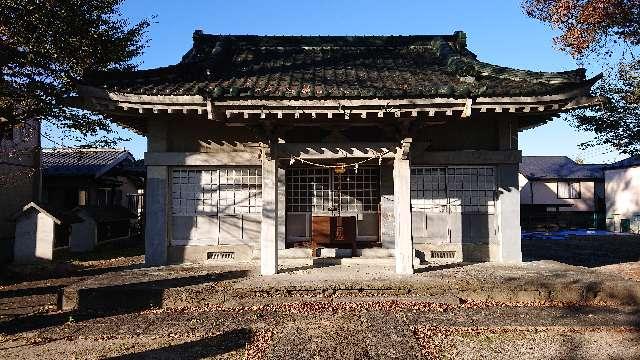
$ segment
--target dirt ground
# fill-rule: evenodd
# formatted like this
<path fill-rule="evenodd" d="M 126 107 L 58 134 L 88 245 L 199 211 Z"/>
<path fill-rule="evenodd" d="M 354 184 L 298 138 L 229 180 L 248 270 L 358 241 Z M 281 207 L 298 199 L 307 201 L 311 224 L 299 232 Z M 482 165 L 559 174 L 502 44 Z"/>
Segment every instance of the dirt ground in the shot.
<path fill-rule="evenodd" d="M 196 266 L 142 269 L 142 256 L 134 253 L 110 254 L 111 259 L 98 258 L 66 259 L 60 263 L 29 267 L 12 267 L 4 270 L 0 290 L 0 359 L 370 359 L 640 359 L 640 314 L 637 307 L 590 304 L 518 304 L 506 302 L 450 302 L 436 303 L 413 298 L 336 296 L 321 300 L 303 297 L 264 298 L 256 305 L 202 303 L 187 298 L 225 289 L 267 289 L 295 285 L 299 289 L 306 289 L 314 285 L 308 278 L 313 277 L 325 284 L 360 276 L 374 285 L 396 280 L 392 275 L 381 277 L 370 269 L 351 269 L 347 272 L 340 268 L 317 269 L 301 267 L 286 271 L 269 282 L 257 277 L 218 279 L 214 270 Z M 636 280 L 640 263 L 611 265 L 593 270 L 552 263 L 530 264 L 517 269 L 485 265 L 426 269 L 405 281 L 411 286 L 437 280 L 456 289 L 481 283 L 490 288 L 505 282 L 523 284 L 537 276 L 554 281 L 560 272 L 565 283 L 621 281 L 619 275 Z M 155 304 L 143 309 L 120 309 L 111 312 L 61 310 L 60 289 L 78 286 L 102 286 L 109 283 L 114 289 L 134 281 L 146 281 L 152 290 L 165 285 L 170 279 L 174 288 L 160 288 L 171 293 L 172 306 L 155 308 Z M 123 302 L 138 293 L 122 292 Z M 469 276 L 481 272 L 475 280 Z M 216 281 L 226 284 L 224 289 Z"/>
<path fill-rule="evenodd" d="M 637 313 L 603 308 L 492 307 L 469 308 L 461 307 L 426 310 L 418 304 L 399 306 L 391 301 L 377 304 L 346 302 L 339 306 L 326 307 L 311 303 L 299 303 L 273 307 L 237 308 L 233 309 L 193 308 L 151 310 L 113 316 L 88 315 L 75 317 L 67 312 L 46 315 L 57 319 L 57 324 L 51 325 L 53 319 L 40 323 L 33 318 L 24 321 L 3 324 L 0 339 L 0 358 L 7 359 L 179 359 L 515 359 L 640 359 L 640 344 Z"/>
<path fill-rule="evenodd" d="M 640 262 L 627 262 L 625 263 L 608 265 L 597 268 L 597 270 L 602 271 L 607 273 L 616 274 L 624 277 L 631 280 L 640 281 Z"/>

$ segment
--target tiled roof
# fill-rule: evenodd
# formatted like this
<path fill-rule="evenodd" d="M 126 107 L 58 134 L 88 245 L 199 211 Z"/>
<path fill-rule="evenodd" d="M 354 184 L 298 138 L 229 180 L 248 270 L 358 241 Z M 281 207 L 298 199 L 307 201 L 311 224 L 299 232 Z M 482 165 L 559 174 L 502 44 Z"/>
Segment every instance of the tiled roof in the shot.
<path fill-rule="evenodd" d="M 184 55 L 180 63 L 168 67 L 130 72 L 110 72 L 92 75 L 86 79 L 86 84 L 121 93 L 152 95 L 201 95 L 218 99 L 231 99 L 378 98 L 404 98 L 445 97 L 464 98 L 480 96 L 523 96 L 555 94 L 585 86 L 585 69 L 562 72 L 538 72 L 519 70 L 493 65 L 479 61 L 474 54 L 467 49 L 465 32 L 457 32 L 452 35 L 380 36 L 266 36 L 244 35 L 210 35 L 195 31 L 192 48 Z"/>
<path fill-rule="evenodd" d="M 616 169 L 632 167 L 640 166 L 640 156 L 635 156 L 637 157 L 630 157 L 611 164 L 606 166 L 606 169 Z"/>
<path fill-rule="evenodd" d="M 127 150 L 119 149 L 47 149 L 42 151 L 42 167 L 44 175 L 55 176 L 96 176 L 116 165 L 120 162 L 129 159 L 133 162 L 133 157 Z"/>
<path fill-rule="evenodd" d="M 523 156 L 520 166 L 520 172 L 526 177 L 530 179 L 603 179 L 603 165 L 599 164 L 579 164 L 565 156 Z"/>

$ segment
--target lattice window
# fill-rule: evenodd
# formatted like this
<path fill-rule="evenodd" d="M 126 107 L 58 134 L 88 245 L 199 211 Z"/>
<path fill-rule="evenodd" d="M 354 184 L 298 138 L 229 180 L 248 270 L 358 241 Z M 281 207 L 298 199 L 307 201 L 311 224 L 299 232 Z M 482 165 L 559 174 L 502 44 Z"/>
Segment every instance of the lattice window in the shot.
<path fill-rule="evenodd" d="M 344 174 L 336 174 L 330 169 L 293 168 L 287 171 L 286 187 L 287 191 L 287 212 L 321 213 L 339 209 L 342 212 L 377 212 L 380 199 L 379 170 L 375 168 L 359 168 L 357 174 L 354 169 L 348 169 Z"/>
<path fill-rule="evenodd" d="M 332 206 L 331 197 L 331 171 L 328 169 L 316 169 L 294 168 L 287 171 L 286 185 L 287 197 L 287 212 L 324 212 L 329 211 Z"/>
<path fill-rule="evenodd" d="M 448 211 L 448 202 L 446 186 L 446 168 L 412 167 L 411 171 L 410 186 L 412 207 L 416 210 L 421 210 L 431 212 L 443 212 Z"/>
<path fill-rule="evenodd" d="M 213 215 L 221 214 L 261 213 L 261 168 L 219 168 L 210 170 L 184 169 L 174 170 L 172 176 L 172 213 L 176 216 Z"/>
<path fill-rule="evenodd" d="M 495 194 L 496 188 L 495 169 L 491 167 L 412 167 L 411 172 L 411 203 L 414 210 L 430 212 L 477 213 L 484 213 L 493 214 L 495 210 Z"/>
<path fill-rule="evenodd" d="M 356 174 L 355 169 L 349 168 L 345 173 L 341 174 L 335 173 L 333 177 L 334 195 L 334 204 L 340 207 L 340 212 L 374 212 L 378 211 L 378 205 L 380 201 L 379 184 L 380 184 L 379 175 L 379 170 L 376 168 L 360 168 Z"/>

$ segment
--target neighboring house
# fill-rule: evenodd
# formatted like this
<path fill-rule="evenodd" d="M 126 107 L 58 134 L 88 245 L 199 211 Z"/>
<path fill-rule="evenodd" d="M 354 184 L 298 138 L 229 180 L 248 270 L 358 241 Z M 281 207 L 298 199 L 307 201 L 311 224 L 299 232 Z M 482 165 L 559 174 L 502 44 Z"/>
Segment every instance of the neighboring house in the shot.
<path fill-rule="evenodd" d="M 520 186 L 521 220 L 522 228 L 530 230 L 541 229 L 550 230 L 568 228 L 604 228 L 605 195 L 602 165 L 596 164 L 579 164 L 565 156 L 523 156 L 520 166 L 519 182 Z"/>
<path fill-rule="evenodd" d="M 96 232 L 88 243 L 78 248 L 72 246 L 72 250 L 79 249 L 90 249 L 99 242 L 130 236 L 131 219 L 141 214 L 142 195 L 141 190 L 144 186 L 144 169 L 127 150 L 121 149 L 46 149 L 42 151 L 43 194 L 42 205 L 58 213 L 71 214 L 84 219 L 90 218 L 90 222 L 95 225 L 89 231 Z M 65 224 L 67 231 L 71 230 L 69 224 Z"/>
<path fill-rule="evenodd" d="M 8 261 L 12 258 L 13 241 L 15 233 L 15 224 L 12 217 L 28 204 L 39 200 L 40 186 L 40 157 L 39 153 L 40 141 L 40 125 L 38 121 L 31 121 L 14 127 L 5 127 L 0 130 L 0 263 Z"/>
<path fill-rule="evenodd" d="M 347 252 L 384 254 L 395 257 L 397 273 L 413 273 L 414 252 L 428 259 L 449 258 L 503 262 L 521 262 L 518 131 L 545 123 L 562 111 L 597 102 L 588 92 L 597 79 L 587 80 L 584 69 L 554 73 L 515 70 L 482 62 L 467 47 L 466 34 L 411 36 L 284 36 L 208 35 L 195 31 L 193 46 L 177 65 L 148 70 L 93 74 L 79 90 L 85 107 L 107 114 L 118 122 L 147 136 L 146 264 L 226 259 L 245 260 L 260 258 L 262 274 L 275 274 L 279 256 L 290 256 L 294 247 L 346 248 Z M 317 256 L 309 248 L 305 256 Z"/>
<path fill-rule="evenodd" d="M 631 157 L 604 167 L 606 199 L 606 210 L 607 226 L 609 230 L 619 232 L 631 232 L 640 233 L 640 157 Z"/>
<path fill-rule="evenodd" d="M 16 232 L 13 250 L 15 261 L 24 263 L 41 260 L 52 260 L 55 250 L 68 247 L 72 251 L 91 251 L 99 242 L 129 237 L 133 219 L 137 218 L 138 210 L 135 206 L 129 207 L 132 203 L 131 196 L 137 198 L 144 183 L 144 174 L 136 164 L 132 155 L 127 150 L 111 149 L 65 149 L 46 149 L 41 151 L 42 197 L 41 202 L 33 202 L 23 208 L 14 216 Z"/>
<path fill-rule="evenodd" d="M 135 160 L 128 151 L 121 149 L 62 149 L 43 149 L 42 154 L 43 194 L 43 203 L 64 211 L 69 211 L 79 206 L 110 207 L 116 206 L 129 207 L 129 195 L 138 195 L 138 189 L 142 188 L 143 184 L 142 175 L 138 169 L 134 168 Z"/>

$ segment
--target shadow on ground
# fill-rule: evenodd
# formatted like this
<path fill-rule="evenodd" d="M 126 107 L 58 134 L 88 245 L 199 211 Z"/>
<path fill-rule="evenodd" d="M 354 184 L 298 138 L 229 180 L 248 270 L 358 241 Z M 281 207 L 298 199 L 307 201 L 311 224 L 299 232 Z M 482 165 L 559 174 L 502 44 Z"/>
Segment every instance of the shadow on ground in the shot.
<path fill-rule="evenodd" d="M 524 261 L 552 260 L 575 266 L 596 267 L 620 263 L 640 261 L 640 237 L 636 236 L 581 236 L 562 239 L 522 239 L 522 253 Z"/>
<path fill-rule="evenodd" d="M 0 333 L 10 335 L 63 324 L 71 320 L 75 322 L 108 316 L 126 314 L 154 308 L 162 307 L 164 294 L 168 289 L 182 288 L 195 285 L 212 284 L 219 282 L 247 277 L 250 271 L 238 270 L 211 274 L 181 277 L 163 280 L 147 281 L 117 285 L 101 286 L 79 289 L 77 293 L 77 303 L 76 310 L 72 311 L 49 314 L 34 314 L 16 317 L 0 323 Z M 0 293 L 0 297 L 12 295 L 22 295 L 37 291 L 57 291 L 60 295 L 64 288 L 43 288 L 39 289 L 27 289 Z"/>
<path fill-rule="evenodd" d="M 210 337 L 194 341 L 158 348 L 136 353 L 107 358 L 109 360 L 127 360 L 171 358 L 180 359 L 202 359 L 221 355 L 238 350 L 245 349 L 252 337 L 253 333 L 250 329 L 244 328 L 229 331 Z"/>
<path fill-rule="evenodd" d="M 73 253 L 65 249 L 55 252 L 53 261 L 43 261 L 32 264 L 8 264 L 0 265 L 0 271 L 3 275 L 0 279 L 0 285 L 10 285 L 28 281 L 47 280 L 81 276 L 91 276 L 143 267 L 144 243 L 139 241 L 133 241 L 129 239 L 101 244 L 92 251 L 85 253 Z"/>

